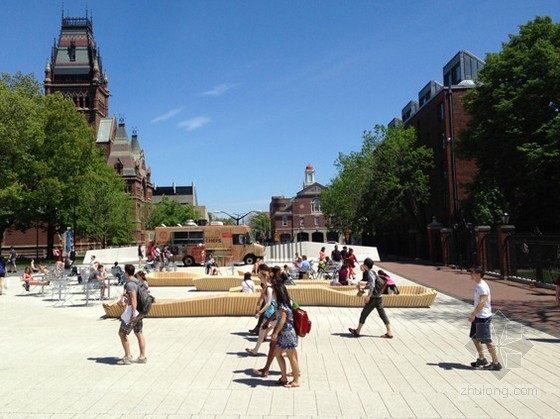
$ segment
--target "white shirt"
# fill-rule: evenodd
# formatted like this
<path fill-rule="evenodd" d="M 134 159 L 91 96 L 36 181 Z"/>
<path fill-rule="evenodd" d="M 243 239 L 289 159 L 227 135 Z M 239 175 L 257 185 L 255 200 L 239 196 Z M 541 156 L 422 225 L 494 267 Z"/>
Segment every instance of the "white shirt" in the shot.
<path fill-rule="evenodd" d="M 479 304 L 481 296 L 486 295 L 487 299 L 485 304 L 481 310 L 477 313 L 476 318 L 487 318 L 492 316 L 491 301 L 491 296 L 490 289 L 486 281 L 482 280 L 475 286 L 474 303 L 475 308 Z"/>
<path fill-rule="evenodd" d="M 246 279 L 248 280 L 243 280 L 241 285 L 242 287 L 242 292 L 245 293 L 255 293 L 255 285 L 252 279 Z"/>

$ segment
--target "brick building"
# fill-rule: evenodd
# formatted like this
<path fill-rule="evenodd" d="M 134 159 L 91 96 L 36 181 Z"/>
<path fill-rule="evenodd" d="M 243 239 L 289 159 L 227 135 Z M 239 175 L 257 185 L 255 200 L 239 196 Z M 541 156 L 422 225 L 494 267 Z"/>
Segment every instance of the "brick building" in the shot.
<path fill-rule="evenodd" d="M 152 199 L 151 169 L 146 166 L 144 152 L 141 148 L 136 130 L 129 139 L 122 117 L 117 123 L 117 117 L 109 115 L 109 99 L 108 76 L 103 70 L 101 55 L 94 39 L 92 22 L 86 12 L 86 17 L 62 17 L 60 33 L 51 50 L 51 57 L 45 68 L 44 88 L 47 95 L 59 92 L 74 102 L 77 108 L 84 116 L 89 125 L 94 128 L 96 145 L 104 150 L 107 161 L 125 181 L 125 188 L 134 200 L 134 235 L 138 241 L 144 241 L 144 223 L 147 218 L 147 205 Z M 47 242 L 45 234 L 40 227 L 23 233 L 11 230 L 5 234 L 4 241 L 6 246 L 15 246 L 19 253 L 42 254 Z M 78 236 L 75 241 L 79 245 L 81 240 Z"/>
<path fill-rule="evenodd" d="M 328 240 L 338 240 L 338 234 L 328 232 L 325 218 L 321 210 L 320 194 L 326 188 L 315 181 L 315 169 L 309 164 L 305 170 L 305 178 L 303 184 L 303 189 L 298 192 L 294 198 L 286 198 L 283 196 L 273 196 L 270 205 L 271 232 L 274 242 L 284 243 L 305 241 L 320 242 L 325 242 Z"/>
<path fill-rule="evenodd" d="M 460 215 L 460 202 L 467 197 L 466 185 L 471 182 L 477 170 L 475 162 L 458 158 L 456 148 L 460 133 L 467 128 L 469 117 L 465 111 L 462 100 L 467 91 L 476 87 L 478 72 L 484 67 L 484 61 L 467 51 L 459 51 L 443 68 L 443 84 L 433 80 L 427 83 L 418 93 L 418 100 L 412 100 L 401 111 L 401 119 L 395 119 L 389 123 L 389 127 L 401 122 L 406 127 L 412 127 L 416 129 L 419 142 L 433 150 L 435 164 L 430 174 L 430 200 L 423 208 L 424 226 L 431 222 L 434 216 L 441 225 L 450 227 L 462 221 Z M 414 256 L 426 257 L 427 241 L 425 230 L 410 220 L 405 219 L 390 232 L 385 232 L 385 237 L 380 239 L 385 243 L 386 251 Z"/>

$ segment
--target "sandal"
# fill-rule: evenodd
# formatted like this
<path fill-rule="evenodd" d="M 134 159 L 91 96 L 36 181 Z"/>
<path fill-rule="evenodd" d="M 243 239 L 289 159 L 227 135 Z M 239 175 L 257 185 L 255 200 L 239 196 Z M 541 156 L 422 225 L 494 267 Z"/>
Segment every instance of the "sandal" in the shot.
<path fill-rule="evenodd" d="M 388 335 L 387 333 L 379 337 L 384 338 L 391 339 L 395 336 L 392 335 Z"/>
<path fill-rule="evenodd" d="M 350 333 L 356 337 L 359 337 L 360 336 L 357 331 L 356 329 L 350 328 L 348 329 Z"/>
<path fill-rule="evenodd" d="M 258 353 L 254 352 L 252 349 L 246 348 L 245 347 L 246 352 L 253 356 L 256 356 L 254 357 L 258 356 Z"/>
<path fill-rule="evenodd" d="M 254 369 L 252 370 L 255 375 L 265 378 L 268 377 L 269 373 L 267 370 L 266 373 L 264 369 Z"/>
<path fill-rule="evenodd" d="M 294 383 L 294 381 L 288 383 L 284 385 L 283 386 L 283 387 L 288 388 L 295 388 L 300 387 L 300 384 L 298 383 Z"/>

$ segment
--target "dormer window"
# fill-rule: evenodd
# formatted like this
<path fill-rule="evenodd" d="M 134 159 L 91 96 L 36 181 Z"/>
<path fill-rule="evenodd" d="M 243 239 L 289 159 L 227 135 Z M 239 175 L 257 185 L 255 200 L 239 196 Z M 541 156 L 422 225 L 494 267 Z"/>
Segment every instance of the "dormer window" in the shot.
<path fill-rule="evenodd" d="M 124 167 L 121 161 L 119 160 L 118 159 L 114 166 L 115 170 L 116 170 L 117 174 L 122 175 L 123 173 L 123 169 Z"/>
<path fill-rule="evenodd" d="M 69 47 L 68 48 L 68 52 L 69 60 L 73 62 L 74 61 L 76 61 L 76 46 L 74 41 L 72 40 Z"/>

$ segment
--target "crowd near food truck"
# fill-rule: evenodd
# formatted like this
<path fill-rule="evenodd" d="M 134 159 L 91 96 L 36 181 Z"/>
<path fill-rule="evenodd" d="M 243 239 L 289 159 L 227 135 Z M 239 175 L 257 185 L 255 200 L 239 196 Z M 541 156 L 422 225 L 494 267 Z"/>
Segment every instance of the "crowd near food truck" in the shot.
<path fill-rule="evenodd" d="M 254 243 L 250 227 L 245 225 L 211 225 L 205 226 L 190 225 L 186 226 L 164 227 L 156 227 L 150 241 L 161 247 L 168 245 L 173 257 L 173 261 L 182 261 L 186 267 L 196 264 L 203 264 L 207 255 L 210 251 L 215 259 L 223 264 L 242 262 L 246 264 L 254 264 L 257 258 L 263 258 L 265 254 L 264 246 Z"/>

